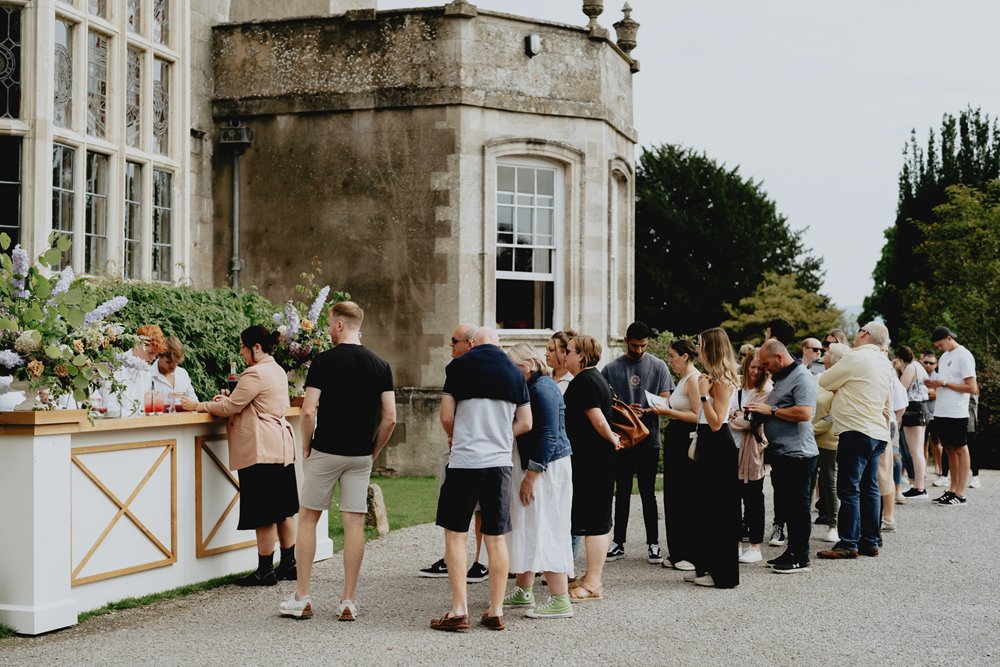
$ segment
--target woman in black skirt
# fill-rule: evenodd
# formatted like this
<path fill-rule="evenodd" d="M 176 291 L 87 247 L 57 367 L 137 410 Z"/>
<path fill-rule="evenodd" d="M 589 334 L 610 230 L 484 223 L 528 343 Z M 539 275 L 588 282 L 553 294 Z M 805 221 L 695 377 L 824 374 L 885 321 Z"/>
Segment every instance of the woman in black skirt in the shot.
<path fill-rule="evenodd" d="M 240 508 L 238 530 L 255 530 L 259 561 L 257 570 L 235 582 L 242 586 L 274 586 L 279 579 L 295 580 L 296 576 L 294 553 L 295 543 L 295 524 L 292 518 L 298 511 L 299 505 L 294 465 L 295 441 L 293 429 L 284 416 L 289 407 L 287 375 L 270 354 L 279 336 L 259 326 L 252 326 L 241 332 L 239 352 L 247 366 L 230 396 L 216 395 L 211 402 L 183 401 L 184 409 L 229 417 L 227 424 L 229 468 L 237 472 L 240 484 Z M 276 531 L 281 547 L 280 564 L 276 571 L 273 566 Z"/>
<path fill-rule="evenodd" d="M 702 412 L 698 423 L 695 462 L 695 475 L 699 496 L 695 501 L 698 531 L 695 561 L 696 571 L 684 577 L 699 585 L 731 589 L 739 584 L 738 554 L 734 546 L 740 541 L 741 523 L 738 488 L 733 480 L 738 464 L 738 451 L 728 426 L 733 395 L 739 383 L 739 375 L 731 342 L 723 329 L 714 328 L 704 331 L 699 337 L 699 351 L 705 371 L 698 379 Z"/>

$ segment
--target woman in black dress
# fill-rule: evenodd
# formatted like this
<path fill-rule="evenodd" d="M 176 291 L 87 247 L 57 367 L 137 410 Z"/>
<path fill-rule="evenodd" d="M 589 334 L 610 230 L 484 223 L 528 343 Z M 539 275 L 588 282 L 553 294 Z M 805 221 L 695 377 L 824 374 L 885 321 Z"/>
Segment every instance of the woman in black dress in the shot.
<path fill-rule="evenodd" d="M 699 585 L 722 588 L 733 588 L 739 584 L 738 554 L 734 546 L 740 541 L 741 523 L 738 487 L 733 480 L 738 464 L 738 451 L 728 426 L 733 396 L 740 380 L 731 342 L 723 329 L 712 328 L 699 335 L 699 351 L 706 373 L 698 377 L 698 382 L 702 412 L 698 423 L 695 468 L 696 484 L 702 495 L 696 502 L 699 531 L 695 556 L 696 571 L 684 577 Z"/>
<path fill-rule="evenodd" d="M 565 364 L 574 377 L 564 395 L 566 429 L 573 451 L 572 461 L 573 467 L 572 535 L 584 537 L 587 567 L 586 574 L 575 582 L 570 591 L 571 600 L 578 602 L 603 599 L 602 572 L 611 537 L 612 519 L 612 500 L 614 491 L 615 451 L 621 446 L 619 437 L 610 427 L 612 397 L 608 383 L 596 368 L 602 353 L 600 344 L 592 336 L 580 335 L 570 340 Z"/>

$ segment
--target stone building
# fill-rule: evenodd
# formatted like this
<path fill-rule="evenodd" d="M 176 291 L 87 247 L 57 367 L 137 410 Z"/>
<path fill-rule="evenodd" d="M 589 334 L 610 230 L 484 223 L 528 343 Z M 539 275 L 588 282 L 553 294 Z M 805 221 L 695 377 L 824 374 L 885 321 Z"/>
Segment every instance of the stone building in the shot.
<path fill-rule="evenodd" d="M 638 69 L 627 36 L 618 45 L 592 15 L 590 26 L 565 25 L 488 11 L 459 0 L 443 7 L 376 11 L 371 0 L 302 0 L 290 4 L 259 0 L 56 0 L 46 3 L 0 0 L 0 226 L 31 249 L 54 229 L 75 238 L 71 262 L 78 271 L 205 286 L 229 284 L 235 267 L 241 286 L 253 285 L 279 303 L 289 297 L 298 275 L 316 255 L 325 265 L 324 281 L 349 293 L 367 309 L 364 343 L 391 362 L 396 377 L 400 424 L 380 463 L 401 473 L 434 473 L 445 441 L 437 420 L 438 395 L 453 325 L 465 321 L 498 326 L 503 344 L 526 341 L 541 347 L 552 331 L 570 327 L 596 336 L 613 356 L 634 310 L 634 154 L 637 137 L 632 124 L 632 76 Z M 223 137 L 251 140 L 235 149 Z"/>

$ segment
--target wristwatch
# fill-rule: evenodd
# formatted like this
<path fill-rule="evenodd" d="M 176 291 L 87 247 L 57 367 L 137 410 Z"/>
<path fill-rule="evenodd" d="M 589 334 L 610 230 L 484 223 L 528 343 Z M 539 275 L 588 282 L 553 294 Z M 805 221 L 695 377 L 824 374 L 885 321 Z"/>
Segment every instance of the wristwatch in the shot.
<path fill-rule="evenodd" d="M 771 416 L 774 417 L 778 408 L 777 406 L 771 406 L 770 413 Z"/>
<path fill-rule="evenodd" d="M 701 401 L 702 402 L 706 402 L 710 400 L 710 397 L 707 395 L 703 395 L 700 397 Z"/>

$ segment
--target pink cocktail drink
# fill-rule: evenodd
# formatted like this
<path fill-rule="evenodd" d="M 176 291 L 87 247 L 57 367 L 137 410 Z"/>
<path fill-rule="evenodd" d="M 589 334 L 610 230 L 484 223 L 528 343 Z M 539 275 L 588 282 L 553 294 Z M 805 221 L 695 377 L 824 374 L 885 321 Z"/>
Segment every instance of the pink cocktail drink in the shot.
<path fill-rule="evenodd" d="M 153 392 L 146 392 L 144 395 L 144 413 L 147 415 L 153 414 L 154 405 L 153 396 Z"/>
<path fill-rule="evenodd" d="M 162 415 L 164 412 L 164 397 L 162 392 L 158 391 L 153 391 L 153 404 L 152 408 L 155 415 Z"/>

